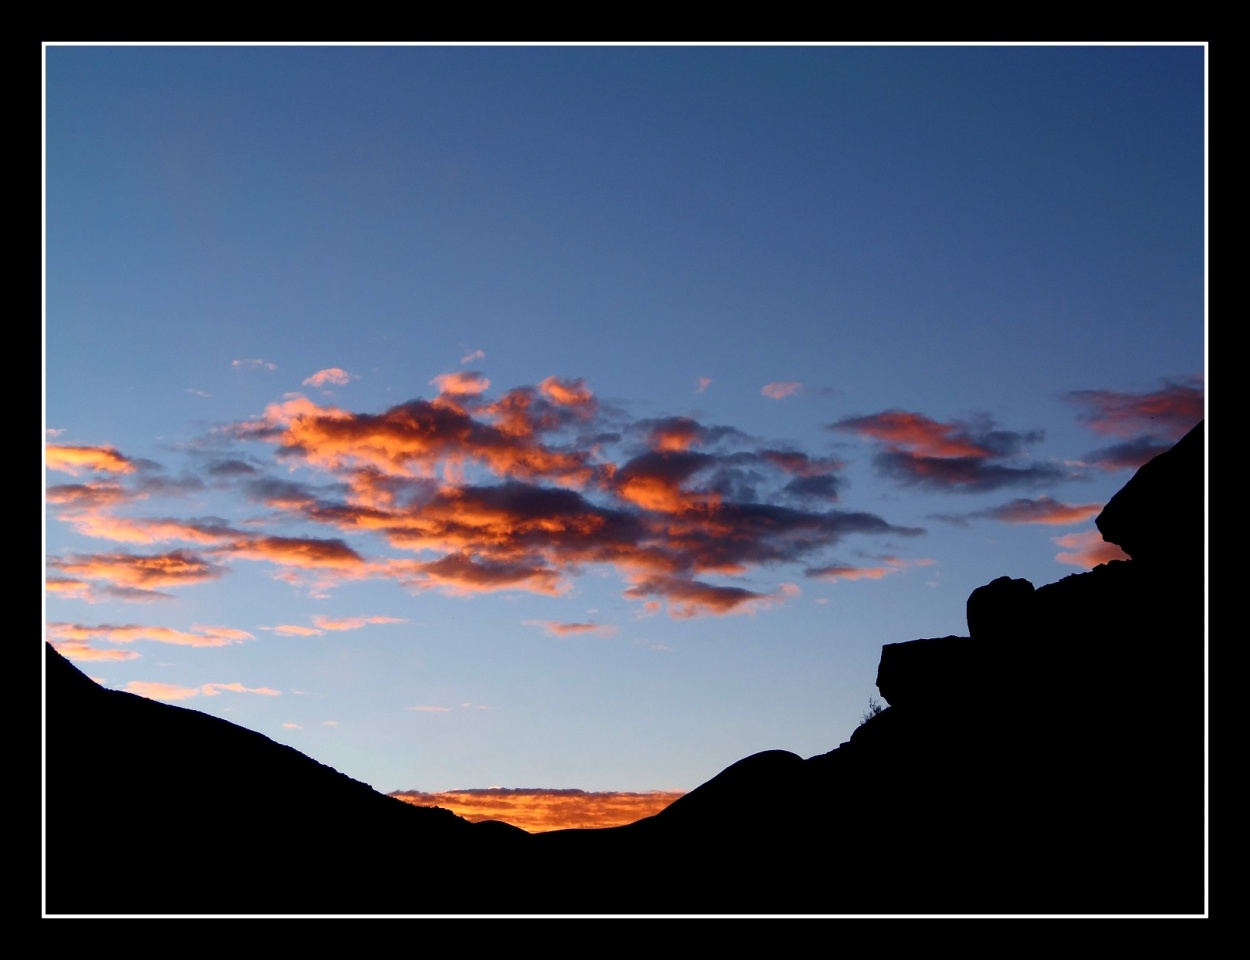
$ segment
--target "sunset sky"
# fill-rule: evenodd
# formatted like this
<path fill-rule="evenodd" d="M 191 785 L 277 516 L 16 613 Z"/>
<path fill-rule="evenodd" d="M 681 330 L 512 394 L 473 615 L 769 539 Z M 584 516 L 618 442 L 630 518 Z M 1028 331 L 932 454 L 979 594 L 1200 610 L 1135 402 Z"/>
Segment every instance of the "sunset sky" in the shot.
<path fill-rule="evenodd" d="M 45 636 L 98 682 L 221 716 L 293 747 L 383 791 L 685 791 L 760 749 L 822 754 L 848 738 L 868 704 L 882 644 L 964 632 L 969 591 L 1002 574 L 1046 584 L 1110 558 L 1092 519 L 1139 465 L 1205 416 L 1205 48 L 1201 47 L 46 47 L 45 54 Z"/>

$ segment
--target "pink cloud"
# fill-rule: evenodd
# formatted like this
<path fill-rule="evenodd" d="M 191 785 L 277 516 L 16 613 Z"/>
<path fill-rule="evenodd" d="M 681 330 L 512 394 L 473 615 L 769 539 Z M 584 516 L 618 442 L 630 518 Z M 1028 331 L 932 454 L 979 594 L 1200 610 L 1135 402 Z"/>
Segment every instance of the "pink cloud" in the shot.
<path fill-rule="evenodd" d="M 1067 535 L 1051 539 L 1055 544 L 1066 549 L 1055 556 L 1055 561 L 1088 569 L 1116 560 L 1126 560 L 1131 559 L 1117 545 L 1106 542 L 1096 529 Z"/>
<path fill-rule="evenodd" d="M 348 384 L 353 379 L 357 377 L 340 368 L 327 368 L 318 371 L 301 382 L 305 385 L 319 387 L 329 384 L 340 386 Z"/>
<path fill-rule="evenodd" d="M 770 382 L 760 389 L 760 393 L 765 396 L 777 400 L 793 395 L 802 388 L 802 382 Z"/>
<path fill-rule="evenodd" d="M 455 396 L 471 396 L 481 394 L 489 388 L 491 382 L 483 374 L 473 371 L 459 371 L 438 375 L 431 380 L 430 384 L 438 387 L 440 393 Z"/>

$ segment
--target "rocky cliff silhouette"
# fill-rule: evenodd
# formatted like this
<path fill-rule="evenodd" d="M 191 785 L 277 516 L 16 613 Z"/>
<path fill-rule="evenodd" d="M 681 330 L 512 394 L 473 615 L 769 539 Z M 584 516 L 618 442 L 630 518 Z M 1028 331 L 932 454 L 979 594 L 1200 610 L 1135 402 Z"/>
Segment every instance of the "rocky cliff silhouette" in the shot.
<path fill-rule="evenodd" d="M 410 807 L 251 731 L 200 713 L 101 688 L 46 647 L 46 913 L 996 913 L 1199 914 L 1205 910 L 1204 436 L 1201 423 L 1172 449 L 1141 468 L 1096 519 L 1101 533 L 1131 556 L 1041 587 L 1004 577 L 974 591 L 968 602 L 969 635 L 885 645 L 876 682 L 888 705 L 833 751 L 810 758 L 773 750 L 737 762 L 657 815 L 623 827 L 530 835 L 503 824 L 470 824 L 445 810 Z M 87 847 L 76 827 L 81 819 L 113 829 L 107 847 Z"/>

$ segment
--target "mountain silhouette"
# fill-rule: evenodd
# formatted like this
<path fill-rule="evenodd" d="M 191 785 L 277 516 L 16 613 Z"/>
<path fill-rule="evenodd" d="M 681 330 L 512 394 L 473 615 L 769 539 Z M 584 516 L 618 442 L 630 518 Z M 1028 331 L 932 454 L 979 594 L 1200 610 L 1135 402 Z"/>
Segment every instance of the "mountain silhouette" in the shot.
<path fill-rule="evenodd" d="M 99 687 L 46 644 L 45 739 L 45 912 L 50 914 L 431 913 L 1199 914 L 1205 910 L 1204 434 L 1201 423 L 1173 448 L 1142 467 L 1096 519 L 1100 532 L 1131 556 L 1035 589 L 1028 581 L 1003 577 L 974 591 L 968 601 L 969 634 L 885 645 L 876 681 L 887 707 L 829 753 L 805 759 L 780 749 L 744 758 L 652 817 L 622 827 L 530 834 L 502 823 L 471 824 L 446 810 L 408 806 L 253 731 L 198 712 Z M 85 820 L 108 841 L 87 843 L 78 825 Z"/>

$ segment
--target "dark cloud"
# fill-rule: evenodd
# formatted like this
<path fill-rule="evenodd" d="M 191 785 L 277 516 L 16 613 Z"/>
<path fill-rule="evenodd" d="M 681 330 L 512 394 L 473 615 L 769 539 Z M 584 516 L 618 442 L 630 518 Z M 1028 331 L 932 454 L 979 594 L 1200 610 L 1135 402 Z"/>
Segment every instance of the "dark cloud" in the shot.
<path fill-rule="evenodd" d="M 1082 390 L 1065 393 L 1064 399 L 1086 409 L 1078 418 L 1098 434 L 1125 437 L 1154 437 L 1170 445 L 1188 433 L 1205 415 L 1203 384 L 1200 377 L 1191 377 L 1184 380 L 1169 382 L 1159 390 L 1146 393 L 1133 393 L 1104 390 Z"/>
<path fill-rule="evenodd" d="M 1050 486 L 1066 477 L 1065 471 L 1051 464 L 1015 464 L 1002 461 L 1019 458 L 1024 448 L 1045 438 L 1041 431 L 1016 432 L 996 429 L 987 417 L 976 423 L 957 421 L 942 423 L 922 414 L 899 410 L 890 410 L 869 416 L 845 418 L 830 425 L 831 430 L 852 433 L 876 442 L 882 448 L 874 457 L 874 465 L 881 474 L 903 483 L 940 491 L 983 492 L 1015 486 Z"/>
<path fill-rule="evenodd" d="M 967 526 L 972 519 L 988 519 L 1013 524 L 1063 525 L 1086 522 L 1102 510 L 1103 504 L 1069 504 L 1044 496 L 1035 499 L 1019 498 L 997 506 L 974 512 L 953 515 L 947 514 L 933 515 L 932 518 L 959 526 Z"/>
<path fill-rule="evenodd" d="M 1128 469 L 1136 469 L 1173 446 L 1173 441 L 1148 435 L 1134 438 L 1128 441 L 1103 447 L 1087 453 L 1083 459 L 1087 463 L 1107 471 L 1114 471 Z"/>

